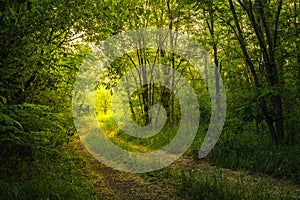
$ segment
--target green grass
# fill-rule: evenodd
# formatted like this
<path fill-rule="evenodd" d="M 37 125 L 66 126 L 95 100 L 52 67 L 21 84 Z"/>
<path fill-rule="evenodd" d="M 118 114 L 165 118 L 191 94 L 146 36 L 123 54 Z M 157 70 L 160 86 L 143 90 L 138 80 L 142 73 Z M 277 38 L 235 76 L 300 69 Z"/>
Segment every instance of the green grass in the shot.
<path fill-rule="evenodd" d="M 11 166 L 7 169 L 8 165 L 1 167 L 0 194 L 0 199 L 13 200 L 22 199 L 26 200 L 33 199 L 96 199 L 92 186 L 87 183 L 79 170 L 79 166 L 75 163 L 79 161 L 71 160 L 74 158 L 64 159 L 60 160 L 40 160 L 32 162 L 22 160 L 18 160 L 15 164 L 18 166 Z"/>
<path fill-rule="evenodd" d="M 195 165 L 194 167 L 180 167 L 180 168 L 172 166 L 161 169 L 153 172 L 150 172 L 140 175 L 146 180 L 154 183 L 168 180 L 168 182 L 175 186 L 176 194 L 172 195 L 182 199 L 199 199 L 216 200 L 214 199 L 229 200 L 251 199 L 259 200 L 266 199 L 264 200 L 273 199 L 278 200 L 295 199 L 299 199 L 300 193 L 290 192 L 285 189 L 278 186 L 274 187 L 273 183 L 267 178 L 256 176 L 258 177 L 253 178 L 242 172 L 235 174 L 229 174 L 233 172 L 227 171 L 223 172 L 223 170 L 216 167 L 211 167 L 207 169 L 203 166 L 199 166 Z"/>
<path fill-rule="evenodd" d="M 266 189 L 269 183 L 265 181 L 261 181 L 254 185 L 249 181 L 241 179 L 230 179 L 223 175 L 221 171 L 216 171 L 214 174 L 191 170 L 187 171 L 184 171 L 179 175 L 181 179 L 181 183 L 178 190 L 179 196 L 185 199 L 205 199 L 209 200 L 220 199 L 228 200 L 255 199 L 259 200 L 266 199 L 297 199 L 292 196 L 281 191 L 273 195 L 268 189 Z"/>
<path fill-rule="evenodd" d="M 300 145 L 290 146 L 284 145 L 277 147 L 273 146 L 270 141 L 268 136 L 266 135 L 262 137 L 254 134 L 243 134 L 241 135 L 237 135 L 233 137 L 229 140 L 224 138 L 220 139 L 218 143 L 209 155 L 207 159 L 208 162 L 214 165 L 234 169 L 241 169 L 268 174 L 276 178 L 287 178 L 293 180 L 295 183 L 300 184 Z"/>
<path fill-rule="evenodd" d="M 152 151 L 160 148 L 169 143 L 176 134 L 178 130 L 178 126 L 173 126 L 170 124 L 166 124 L 162 130 L 154 136 L 147 138 L 140 138 L 132 136 L 127 134 L 123 131 L 118 128 L 114 120 L 113 116 L 111 112 L 107 112 L 109 113 L 105 115 L 103 114 L 99 115 L 98 119 L 100 123 L 100 125 L 104 132 L 114 144 L 128 151 L 138 152 L 142 151 L 143 152 Z M 114 132 L 114 134 L 113 135 L 110 133 Z"/>

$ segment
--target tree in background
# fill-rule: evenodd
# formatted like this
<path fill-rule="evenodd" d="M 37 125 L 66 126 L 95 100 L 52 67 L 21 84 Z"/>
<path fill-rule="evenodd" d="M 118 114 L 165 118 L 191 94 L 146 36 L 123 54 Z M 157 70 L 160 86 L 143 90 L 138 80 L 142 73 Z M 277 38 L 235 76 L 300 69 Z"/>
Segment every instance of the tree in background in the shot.
<path fill-rule="evenodd" d="M 226 1 L 222 0 L 218 1 L 205 1 L 198 0 L 195 5 L 199 15 L 200 23 L 203 28 L 206 21 L 207 27 L 200 32 L 204 34 L 201 41 L 210 45 L 213 50 L 212 54 L 215 58 L 216 64 L 221 65 L 222 69 L 223 78 L 227 84 L 229 99 L 233 92 L 238 95 L 240 99 L 246 95 L 242 92 L 245 88 L 249 96 L 245 99 L 247 103 L 240 103 L 240 107 L 234 107 L 245 121 L 256 121 L 257 132 L 259 132 L 259 124 L 267 123 L 268 131 L 274 144 L 278 145 L 282 143 L 291 142 L 290 137 L 294 138 L 294 131 L 291 131 L 296 124 L 292 125 L 290 118 L 295 122 L 295 118 L 298 108 L 291 112 L 291 101 L 294 106 L 299 104 L 296 97 L 291 98 L 296 92 L 296 85 L 294 81 L 291 86 L 291 79 L 293 75 L 295 81 L 299 80 L 296 76 L 298 69 L 290 70 L 292 66 L 297 66 L 297 57 L 298 57 L 296 40 L 298 28 L 297 21 L 299 19 L 298 2 L 294 1 L 287 2 L 284 5 L 282 1 L 265 1 L 257 0 L 253 1 L 243 0 L 234 1 L 230 0 Z M 230 90 L 231 85 L 239 79 L 246 84 L 244 89 L 241 88 L 239 96 L 238 93 L 239 89 Z M 231 72 L 236 73 L 242 73 L 242 76 L 231 76 Z M 246 68 L 240 63 L 241 59 L 245 64 Z M 226 57 L 236 58 L 232 61 Z M 233 47 L 240 46 L 239 50 Z M 205 35 L 205 29 L 209 34 Z M 288 81 L 289 87 L 285 86 Z M 244 84 L 237 87 L 244 87 Z M 293 55 L 289 53 L 295 52 Z M 215 49 L 219 46 L 218 50 Z"/>

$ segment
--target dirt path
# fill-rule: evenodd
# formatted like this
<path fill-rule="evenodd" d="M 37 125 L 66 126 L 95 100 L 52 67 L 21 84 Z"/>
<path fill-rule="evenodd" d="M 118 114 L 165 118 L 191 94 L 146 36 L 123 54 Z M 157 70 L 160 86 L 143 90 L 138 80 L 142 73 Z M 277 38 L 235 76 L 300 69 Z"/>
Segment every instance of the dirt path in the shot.
<path fill-rule="evenodd" d="M 97 193 L 99 193 L 102 199 L 120 199 L 124 200 L 128 199 L 141 199 L 145 200 L 162 199 L 179 199 L 181 198 L 172 195 L 176 194 L 175 186 L 173 187 L 168 181 L 152 182 L 148 181 L 142 178 L 140 175 L 131 173 L 121 172 L 113 169 L 101 163 L 92 156 L 85 148 L 80 141 L 75 141 L 71 144 L 75 154 L 83 156 L 87 158 L 89 165 L 84 173 L 92 180 Z"/>
<path fill-rule="evenodd" d="M 141 199 L 145 200 L 160 199 L 181 199 L 176 192 L 180 180 L 176 180 L 171 178 L 164 178 L 153 181 L 144 178 L 139 174 L 121 172 L 108 167 L 97 160 L 90 154 L 78 139 L 71 144 L 75 154 L 86 157 L 89 165 L 84 172 L 89 179 L 93 181 L 94 188 L 96 189 L 96 193 L 100 195 L 100 199 Z M 300 186 L 290 181 L 276 179 L 266 175 L 260 174 L 253 174 L 243 171 L 236 171 L 228 169 L 222 169 L 222 176 L 224 176 L 228 179 L 233 181 L 240 180 L 253 184 L 253 188 L 262 183 L 268 183 L 262 186 L 265 187 L 273 194 L 281 192 L 292 194 L 296 198 L 300 197 Z M 192 158 L 182 157 L 168 167 L 175 170 L 197 170 L 203 172 L 203 175 L 211 173 L 214 173 L 219 169 L 204 162 L 195 162 Z"/>

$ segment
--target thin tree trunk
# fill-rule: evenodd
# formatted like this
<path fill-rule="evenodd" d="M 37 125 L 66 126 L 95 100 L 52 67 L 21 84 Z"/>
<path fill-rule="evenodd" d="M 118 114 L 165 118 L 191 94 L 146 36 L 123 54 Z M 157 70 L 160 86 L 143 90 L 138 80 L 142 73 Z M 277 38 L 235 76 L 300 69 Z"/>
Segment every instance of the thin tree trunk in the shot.
<path fill-rule="evenodd" d="M 261 102 L 263 113 L 267 122 L 270 134 L 274 144 L 277 145 L 284 140 L 282 110 L 282 106 L 281 97 L 278 95 L 271 95 L 272 104 L 272 108 L 275 114 L 275 128 L 273 123 L 274 121 L 268 112 L 268 108 L 267 103 L 265 97 L 261 96 Z M 270 58 L 268 52 L 268 50 L 265 44 L 264 40 L 257 23 L 256 23 L 252 9 L 253 9 L 251 1 L 249 3 L 249 7 L 247 7 L 241 0 L 237 0 L 240 4 L 246 11 L 252 24 L 261 47 L 263 51 L 264 59 L 265 62 L 269 63 L 266 67 L 267 71 L 267 77 L 271 83 L 270 84 L 271 87 L 276 87 L 279 83 L 278 78 L 278 74 L 275 70 L 275 74 L 271 73 L 271 69 L 276 69 L 276 65 L 270 65 Z M 236 26 L 237 30 L 234 30 L 236 34 L 240 44 L 246 63 L 249 67 L 254 80 L 255 85 L 258 90 L 259 94 L 261 93 L 261 85 L 252 61 L 248 53 L 245 40 L 243 34 L 242 30 L 240 26 L 234 5 L 232 0 L 229 0 L 230 8 L 234 18 L 234 22 Z M 269 45 L 272 45 L 269 39 Z"/>
<path fill-rule="evenodd" d="M 218 69 L 219 71 L 219 66 L 218 51 L 217 42 L 214 40 L 216 39 L 215 35 L 214 18 L 214 12 L 212 8 L 213 1 L 210 1 L 208 10 L 209 14 L 209 18 L 206 22 L 210 33 L 210 35 L 213 41 L 213 52 L 215 68 L 215 81 L 216 99 L 216 104 L 219 111 L 220 105 L 220 92 L 219 85 L 220 79 Z"/>

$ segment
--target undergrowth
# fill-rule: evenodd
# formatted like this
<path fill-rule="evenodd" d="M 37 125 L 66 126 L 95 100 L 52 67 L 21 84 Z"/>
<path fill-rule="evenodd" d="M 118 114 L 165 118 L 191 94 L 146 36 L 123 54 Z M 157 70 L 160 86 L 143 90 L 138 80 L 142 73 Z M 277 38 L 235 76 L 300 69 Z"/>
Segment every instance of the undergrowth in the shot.
<path fill-rule="evenodd" d="M 68 142 L 72 139 L 74 131 L 71 129 L 72 125 L 71 119 L 67 113 L 58 113 L 49 107 L 45 106 L 32 104 L 10 105 L 6 105 L 3 101 L 0 105 L 0 199 L 10 200 L 8 199 L 96 199 L 92 186 L 88 182 L 83 176 L 81 169 L 85 167 L 87 163 L 80 157 L 73 156 L 67 146 Z"/>
<path fill-rule="evenodd" d="M 276 178 L 286 178 L 291 180 L 300 185 L 300 172 L 299 168 L 300 164 L 300 146 L 294 145 L 295 146 L 282 145 L 277 147 L 271 144 L 270 139 L 266 136 L 259 136 L 255 134 L 241 134 L 233 136 L 229 139 L 224 139 L 224 137 L 219 140 L 218 143 L 212 151 L 207 158 L 207 161 L 212 164 L 217 166 L 234 169 L 242 169 L 251 171 L 256 172 L 268 174 Z"/>
<path fill-rule="evenodd" d="M 202 199 L 213 200 L 218 199 L 223 200 L 230 200 L 253 199 L 257 200 L 268 199 L 294 199 L 296 198 L 281 191 L 277 194 L 273 194 L 267 189 L 266 189 L 269 183 L 265 181 L 261 181 L 254 185 L 249 181 L 241 179 L 235 179 L 231 180 L 224 175 L 223 175 L 221 170 L 215 172 L 214 174 L 197 171 L 190 170 L 188 171 L 183 171 L 179 174 L 181 182 L 178 192 L 180 197 L 186 199 Z"/>

